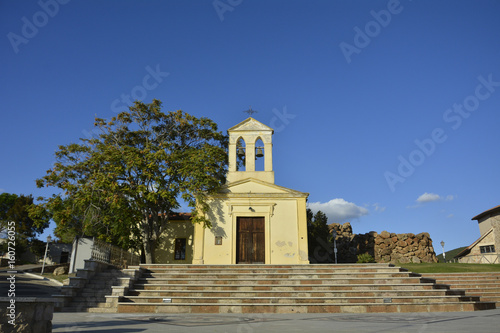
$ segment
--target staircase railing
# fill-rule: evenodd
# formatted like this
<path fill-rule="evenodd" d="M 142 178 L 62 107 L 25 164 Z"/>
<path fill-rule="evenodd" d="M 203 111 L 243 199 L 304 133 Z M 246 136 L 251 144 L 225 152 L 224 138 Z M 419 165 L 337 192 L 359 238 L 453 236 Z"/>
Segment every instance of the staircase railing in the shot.
<path fill-rule="evenodd" d="M 140 256 L 136 254 L 123 249 L 98 239 L 94 238 L 91 253 L 91 259 L 93 260 L 110 264 L 120 268 L 127 268 L 128 266 L 139 265 L 141 261 Z"/>

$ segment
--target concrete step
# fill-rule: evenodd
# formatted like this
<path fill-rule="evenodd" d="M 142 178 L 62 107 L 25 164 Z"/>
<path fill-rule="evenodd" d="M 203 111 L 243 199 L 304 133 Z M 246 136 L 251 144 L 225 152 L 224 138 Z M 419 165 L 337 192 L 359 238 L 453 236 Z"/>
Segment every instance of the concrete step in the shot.
<path fill-rule="evenodd" d="M 173 297 L 151 296 L 147 297 L 139 296 L 128 296 L 120 300 L 119 304 L 123 304 L 129 302 L 142 304 L 147 303 L 164 303 L 166 302 L 176 304 L 196 304 L 200 303 L 243 304 L 251 303 L 266 304 L 300 304 L 304 303 L 323 304 L 349 304 L 358 303 L 367 304 L 376 303 L 380 304 L 391 303 L 409 304 L 436 303 L 442 304 L 450 302 L 478 302 L 480 297 L 462 296 L 402 296 L 382 297 L 384 296 L 368 297 L 353 296 L 347 297 L 250 297 L 252 298 L 231 296 L 232 297 Z"/>
<path fill-rule="evenodd" d="M 207 279 L 199 278 L 170 279 L 156 278 L 142 278 L 138 279 L 138 284 L 196 284 L 200 285 L 209 284 L 278 284 L 293 284 L 297 285 L 308 284 L 314 284 L 318 285 L 325 284 L 373 284 L 377 285 L 388 284 L 400 284 L 407 283 L 411 284 L 420 283 L 432 283 L 434 280 L 416 277 L 377 278 L 332 278 L 328 279 L 310 278 L 291 277 L 289 278 L 267 278 L 267 279 L 247 275 L 237 278 L 226 279 L 218 278 Z"/>
<path fill-rule="evenodd" d="M 139 283 L 134 285 L 134 289 L 139 290 L 163 290 L 167 289 L 172 290 L 216 290 L 239 291 L 263 291 L 267 290 L 284 291 L 298 291 L 321 290 L 325 291 L 352 290 L 376 290 L 380 291 L 401 290 L 414 290 L 451 289 L 446 285 L 442 285 L 429 283 L 405 284 L 394 284 L 390 283 L 377 285 L 373 284 L 347 284 L 337 283 L 333 284 L 329 283 L 317 284 L 290 284 L 285 282 L 282 284 L 266 284 L 262 283 L 256 284 L 190 284 L 143 284 Z"/>
<path fill-rule="evenodd" d="M 488 277 L 484 276 L 486 277 L 476 278 L 471 277 L 467 278 L 453 277 L 454 278 L 430 277 L 435 279 L 438 281 L 444 281 L 452 283 L 472 283 L 477 282 L 500 283 L 500 276 L 499 278 L 493 277 Z"/>
<path fill-rule="evenodd" d="M 251 273 L 252 278 L 267 279 L 288 279 L 292 278 L 309 279 L 346 279 L 365 278 L 370 279 L 375 278 L 382 279 L 393 278 L 420 277 L 420 275 L 406 272 L 393 272 L 347 273 L 308 273 L 304 272 L 276 273 L 262 273 Z M 212 272 L 202 273 L 189 273 L 183 274 L 172 272 L 170 273 L 146 273 L 142 275 L 142 279 L 195 279 L 202 279 L 206 280 L 215 279 L 242 279 L 249 275 L 236 272 L 232 272 L 216 273 Z"/>
<path fill-rule="evenodd" d="M 500 272 L 462 272 L 458 273 L 424 273 L 423 275 L 436 277 L 437 278 L 457 278 L 457 277 L 466 279 L 467 278 L 474 278 L 491 277 L 495 277 L 500 278 Z"/>
<path fill-rule="evenodd" d="M 476 291 L 482 291 L 487 292 L 500 293 L 500 285 L 488 286 L 481 286 L 475 285 L 471 287 L 467 287 L 462 285 L 457 285 L 452 285 L 449 287 L 454 288 L 458 288 L 473 292 Z"/>
<path fill-rule="evenodd" d="M 286 268 L 282 269 L 260 268 L 242 268 L 236 267 L 228 269 L 230 268 L 221 269 L 223 268 L 212 269 L 208 268 L 202 269 L 177 269 L 173 268 L 163 269 L 144 269 L 144 274 L 208 274 L 206 273 L 215 274 L 290 274 L 294 273 L 311 274 L 350 274 L 373 273 L 411 273 L 404 269 L 395 267 L 358 269 L 354 268 L 339 268 L 335 269 L 322 267 L 318 268 Z"/>
<path fill-rule="evenodd" d="M 148 303 L 119 303 L 117 312 L 122 313 L 360 313 L 421 312 L 447 312 L 472 311 L 494 309 L 494 303 L 478 302 L 452 302 L 444 304 L 434 303 L 406 304 L 402 303 L 391 303 L 377 304 L 373 303 L 365 304 L 334 304 L 336 303 L 326 304 L 322 303 L 318 304 L 271 304 L 248 303 L 246 304 L 216 304 L 210 303 L 186 304 L 160 303 L 156 304 Z"/>
<path fill-rule="evenodd" d="M 463 283 L 456 283 L 454 284 L 446 283 L 446 281 L 441 282 L 444 284 L 451 285 L 449 286 L 453 288 L 470 289 L 497 289 L 500 287 L 500 283 L 469 283 L 471 282 Z"/>
<path fill-rule="evenodd" d="M 320 291 L 316 290 L 300 291 L 278 291 L 274 290 L 264 291 L 210 291 L 204 290 L 198 291 L 180 290 L 182 291 L 168 290 L 130 290 L 127 297 L 135 296 L 140 297 L 183 297 L 187 296 L 194 297 L 238 297 L 242 298 L 265 297 L 308 297 L 312 298 L 319 297 L 342 297 L 346 298 L 351 297 L 414 297 L 449 296 L 465 296 L 465 292 L 461 290 L 443 290 L 436 289 L 432 290 L 411 290 L 405 291 L 401 290 L 391 291 L 373 291 L 368 290 L 348 291 L 341 290 L 339 291 Z"/>

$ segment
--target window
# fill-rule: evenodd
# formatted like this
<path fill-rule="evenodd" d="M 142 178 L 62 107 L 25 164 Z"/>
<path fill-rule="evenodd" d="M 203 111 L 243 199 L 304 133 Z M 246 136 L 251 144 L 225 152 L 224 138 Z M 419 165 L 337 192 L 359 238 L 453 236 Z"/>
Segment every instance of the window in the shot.
<path fill-rule="evenodd" d="M 483 253 L 493 253 L 495 252 L 495 248 L 494 245 L 488 245 L 484 246 L 480 246 L 480 252 Z"/>
<path fill-rule="evenodd" d="M 177 260 L 185 260 L 186 248 L 186 238 L 176 238 L 175 241 L 175 246 L 174 259 Z"/>

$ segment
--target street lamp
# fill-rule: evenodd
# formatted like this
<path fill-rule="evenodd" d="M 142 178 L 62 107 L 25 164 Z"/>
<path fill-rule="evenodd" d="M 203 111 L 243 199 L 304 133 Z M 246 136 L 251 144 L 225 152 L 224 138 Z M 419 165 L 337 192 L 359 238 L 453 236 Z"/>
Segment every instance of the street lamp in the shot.
<path fill-rule="evenodd" d="M 49 235 L 47 238 L 47 240 L 45 252 L 44 258 L 42 266 L 41 276 L 42 274 L 43 276 L 45 263 L 46 261 L 48 248 L 49 244 L 52 240 L 51 236 Z"/>
<path fill-rule="evenodd" d="M 336 239 L 337 233 L 335 229 L 332 229 L 332 233 L 334 242 L 334 252 L 335 260 L 335 264 L 337 264 L 337 252 Z"/>
<path fill-rule="evenodd" d="M 442 241 L 440 243 L 442 247 L 443 251 L 443 259 L 446 264 L 446 257 L 444 247 L 445 243 L 446 242 Z"/>

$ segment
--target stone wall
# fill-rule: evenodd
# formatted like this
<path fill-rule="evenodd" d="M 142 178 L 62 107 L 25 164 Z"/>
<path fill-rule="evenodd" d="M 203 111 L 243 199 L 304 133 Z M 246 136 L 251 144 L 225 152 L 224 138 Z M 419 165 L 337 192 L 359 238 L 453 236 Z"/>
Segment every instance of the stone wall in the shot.
<path fill-rule="evenodd" d="M 403 234 L 396 234 L 383 231 L 379 234 L 373 231 L 365 234 L 353 234 L 350 223 L 339 224 L 335 223 L 328 226 L 333 230 L 334 228 L 337 234 L 336 238 L 338 253 L 338 262 L 356 262 L 358 254 L 368 253 L 378 262 L 385 263 L 389 262 L 394 263 L 419 263 L 421 262 L 432 263 L 439 262 L 433 248 L 432 241 L 428 233 L 421 233 L 416 235 L 411 233 Z"/>
<path fill-rule="evenodd" d="M 48 333 L 52 332 L 52 322 L 54 306 L 54 302 L 50 299 L 30 298 L 18 297 L 14 299 L 2 297 L 0 299 L 0 332 L 11 333 L 9 332 L 26 333 Z M 13 299 L 15 303 L 12 302 Z"/>

